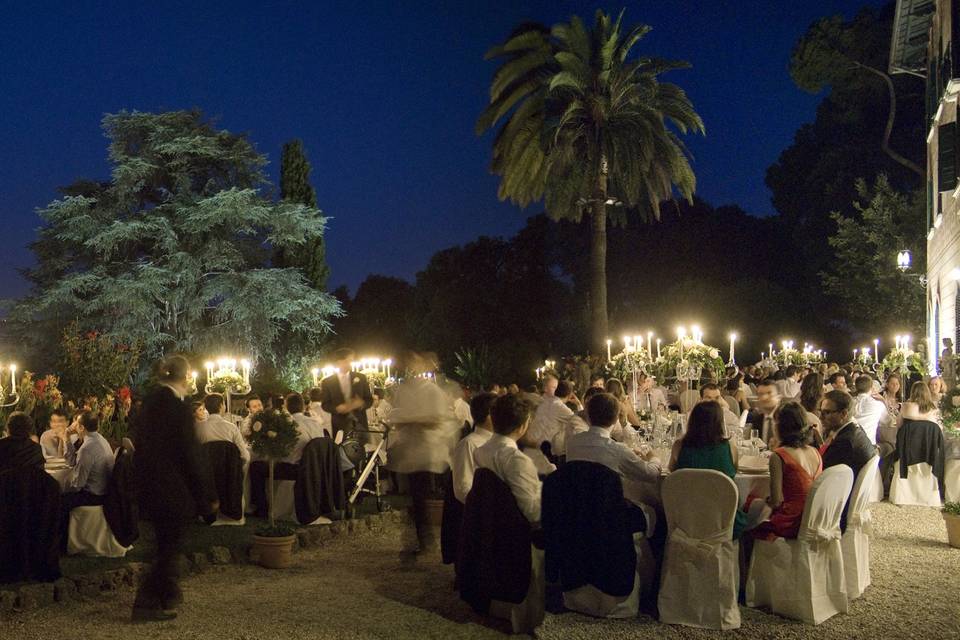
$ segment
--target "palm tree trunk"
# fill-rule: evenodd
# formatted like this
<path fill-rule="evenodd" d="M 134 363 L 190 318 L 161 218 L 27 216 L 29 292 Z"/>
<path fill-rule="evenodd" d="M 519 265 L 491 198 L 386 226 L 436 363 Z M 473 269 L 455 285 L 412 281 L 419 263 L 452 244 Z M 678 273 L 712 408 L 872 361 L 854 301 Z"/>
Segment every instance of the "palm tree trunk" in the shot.
<path fill-rule="evenodd" d="M 595 191 L 592 201 L 592 228 L 590 266 L 591 272 L 591 312 L 592 336 L 591 345 L 594 354 L 602 353 L 608 336 L 607 287 L 606 273 L 607 227 L 606 211 L 607 189 L 607 160 L 602 158 Z"/>

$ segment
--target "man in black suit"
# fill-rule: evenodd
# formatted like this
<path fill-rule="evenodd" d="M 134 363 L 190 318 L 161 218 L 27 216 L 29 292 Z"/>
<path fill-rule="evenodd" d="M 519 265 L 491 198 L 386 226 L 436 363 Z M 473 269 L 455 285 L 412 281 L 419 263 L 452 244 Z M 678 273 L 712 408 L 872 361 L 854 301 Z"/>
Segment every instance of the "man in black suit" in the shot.
<path fill-rule="evenodd" d="M 191 407 L 185 402 L 189 364 L 182 356 L 172 356 L 159 366 L 158 385 L 145 399 L 136 424 L 134 466 L 141 512 L 153 523 L 156 540 L 156 552 L 153 565 L 140 586 L 134 603 L 133 618 L 135 622 L 166 620 L 176 617 L 175 608 L 183 599 L 178 583 L 178 559 L 187 522 L 199 515 L 214 514 L 219 507 L 209 470 L 203 461 L 200 445 L 196 435 Z"/>
<path fill-rule="evenodd" d="M 876 447 L 859 424 L 853 421 L 849 415 L 853 400 L 849 394 L 838 389 L 826 393 L 821 403 L 821 417 L 827 445 L 822 457 L 824 469 L 841 464 L 851 467 L 855 479 L 866 464 L 876 453 Z M 847 511 L 850 501 L 848 496 L 841 518 L 841 531 L 846 531 Z"/>
<path fill-rule="evenodd" d="M 44 459 L 40 445 L 31 438 L 34 428 L 32 419 L 23 412 L 13 412 L 8 419 L 6 426 L 7 437 L 0 438 L 0 473 L 14 472 L 15 470 L 32 467 L 44 470 Z"/>
<path fill-rule="evenodd" d="M 362 373 L 351 371 L 351 366 L 356 357 L 351 349 L 342 348 L 334 352 L 336 372 L 321 381 L 321 408 L 331 415 L 332 432 L 335 438 L 339 431 L 349 432 L 355 429 L 368 429 L 366 410 L 372 406 L 373 398 L 369 382 Z"/>

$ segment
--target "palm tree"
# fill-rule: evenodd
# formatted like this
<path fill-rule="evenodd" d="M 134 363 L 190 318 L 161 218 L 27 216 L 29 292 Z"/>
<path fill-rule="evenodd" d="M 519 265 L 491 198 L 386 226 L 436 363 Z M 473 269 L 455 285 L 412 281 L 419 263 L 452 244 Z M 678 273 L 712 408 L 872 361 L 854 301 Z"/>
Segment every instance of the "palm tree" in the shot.
<path fill-rule="evenodd" d="M 621 13 L 616 20 L 599 10 L 590 29 L 576 16 L 549 29 L 540 24 L 526 23 L 516 28 L 502 45 L 490 49 L 485 58 L 503 60 L 490 85 L 490 101 L 476 125 L 478 135 L 500 123 L 493 145 L 492 171 L 501 177 L 498 196 L 524 206 L 543 199 L 549 216 L 579 220 L 586 211 L 591 216 L 590 301 L 593 347 L 600 351 L 608 334 L 606 282 L 606 222 L 625 223 L 629 213 L 645 220 L 659 218 L 661 202 L 672 198 L 674 188 L 690 202 L 696 185 L 685 146 L 670 125 L 681 133 L 704 132 L 704 124 L 682 89 L 673 84 L 659 82 L 658 76 L 667 71 L 689 67 L 688 63 L 630 56 L 633 49 L 651 28 L 642 24 L 624 32 Z"/>

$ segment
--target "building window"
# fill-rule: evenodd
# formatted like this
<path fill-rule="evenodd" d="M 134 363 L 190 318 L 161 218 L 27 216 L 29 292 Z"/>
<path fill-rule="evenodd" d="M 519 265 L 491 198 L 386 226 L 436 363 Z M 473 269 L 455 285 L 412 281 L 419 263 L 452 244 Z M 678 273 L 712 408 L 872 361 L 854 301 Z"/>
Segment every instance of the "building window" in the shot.
<path fill-rule="evenodd" d="M 957 122 L 952 122 L 941 125 L 938 130 L 938 191 L 953 191 L 957 185 L 957 169 L 956 165 L 957 155 L 956 141 L 957 131 Z"/>

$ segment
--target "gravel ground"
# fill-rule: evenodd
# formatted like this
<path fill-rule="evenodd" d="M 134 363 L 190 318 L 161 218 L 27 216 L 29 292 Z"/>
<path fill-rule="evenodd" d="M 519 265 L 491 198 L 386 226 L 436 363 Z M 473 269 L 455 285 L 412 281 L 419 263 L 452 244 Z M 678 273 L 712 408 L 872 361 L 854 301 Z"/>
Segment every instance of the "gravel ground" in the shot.
<path fill-rule="evenodd" d="M 298 554 L 296 567 L 286 571 L 267 571 L 254 566 L 213 567 L 183 582 L 186 600 L 176 621 L 133 627 L 127 623 L 134 593 L 124 590 L 107 599 L 21 614 L 0 623 L 0 637 L 5 640 L 67 638 L 101 639 L 124 638 L 235 638 L 240 640 L 318 638 L 502 638 L 505 627 L 474 615 L 452 592 L 452 568 L 440 565 L 437 557 L 408 566 L 399 563 L 400 535 L 376 538 L 369 534 L 362 538 L 334 543 L 322 549 Z M 861 599 L 853 603 L 851 613 L 834 617 L 818 627 L 807 626 L 744 607 L 742 629 L 725 634 L 730 637 L 769 638 L 925 638 L 960 638 L 960 550 L 946 546 L 944 526 L 938 511 L 924 508 L 900 508 L 883 504 L 873 506 L 875 533 L 872 546 L 873 584 Z M 723 634 L 660 624 L 648 618 L 626 621 L 597 620 L 571 613 L 549 615 L 536 636 L 546 639 L 685 638 L 716 637 Z"/>

